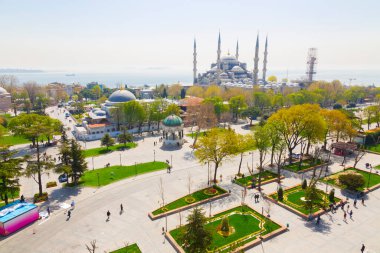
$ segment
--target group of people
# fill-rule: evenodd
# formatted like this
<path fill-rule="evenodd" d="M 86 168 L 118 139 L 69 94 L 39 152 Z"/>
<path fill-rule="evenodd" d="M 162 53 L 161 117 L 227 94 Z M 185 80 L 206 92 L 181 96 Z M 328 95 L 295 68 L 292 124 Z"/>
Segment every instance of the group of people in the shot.
<path fill-rule="evenodd" d="M 107 218 L 106 221 L 107 222 L 110 220 L 111 212 L 108 210 L 106 213 Z M 124 212 L 124 208 L 122 202 L 120 205 L 120 215 Z"/>

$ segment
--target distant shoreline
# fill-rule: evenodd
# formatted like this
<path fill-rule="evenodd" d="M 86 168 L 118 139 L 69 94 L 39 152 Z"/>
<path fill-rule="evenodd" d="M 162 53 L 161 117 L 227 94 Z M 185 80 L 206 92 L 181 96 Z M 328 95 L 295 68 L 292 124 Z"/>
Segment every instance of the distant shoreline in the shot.
<path fill-rule="evenodd" d="M 7 74 L 24 73 L 42 73 L 46 72 L 42 70 L 28 69 L 16 69 L 6 68 L 4 69 L 0 69 L 0 74 Z"/>

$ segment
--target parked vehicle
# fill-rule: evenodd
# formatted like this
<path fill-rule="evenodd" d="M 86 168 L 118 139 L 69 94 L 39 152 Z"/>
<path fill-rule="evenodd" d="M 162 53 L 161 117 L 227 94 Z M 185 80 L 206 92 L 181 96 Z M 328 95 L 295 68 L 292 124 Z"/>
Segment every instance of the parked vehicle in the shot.
<path fill-rule="evenodd" d="M 58 181 L 61 183 L 67 182 L 68 181 L 68 177 L 67 174 L 63 174 L 58 177 Z"/>

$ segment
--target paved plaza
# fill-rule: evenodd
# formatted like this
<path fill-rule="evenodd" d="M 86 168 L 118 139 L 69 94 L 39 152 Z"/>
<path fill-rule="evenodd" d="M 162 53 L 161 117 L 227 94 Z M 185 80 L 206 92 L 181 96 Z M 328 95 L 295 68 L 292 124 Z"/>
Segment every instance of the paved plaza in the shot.
<path fill-rule="evenodd" d="M 112 165 L 128 165 L 153 161 L 154 157 L 158 161 L 172 160 L 173 169 L 170 175 L 164 171 L 154 172 L 130 178 L 99 188 L 57 188 L 49 189 L 50 201 L 41 205 L 42 212 L 49 205 L 53 211 L 50 217 L 42 219 L 12 235 L 0 238 L 0 253 L 14 253 L 35 252 L 42 253 L 87 252 L 85 245 L 93 240 L 97 240 L 98 252 L 111 251 L 120 248 L 126 243 L 137 243 L 144 253 L 175 252 L 174 248 L 162 236 L 162 227 L 166 227 L 165 218 L 152 221 L 148 218 L 148 212 L 158 209 L 160 200 L 159 191 L 160 178 L 164 181 L 165 201 L 169 202 L 188 194 L 187 182 L 190 174 L 193 183 L 192 192 L 207 185 L 207 165 L 200 165 L 194 157 L 190 147 L 193 139 L 186 137 L 188 141 L 181 150 L 162 150 L 160 144 L 153 146 L 160 136 L 156 136 L 147 136 L 138 140 L 138 147 L 127 151 L 117 151 L 98 157 L 87 159 L 89 169 L 103 168 L 108 162 Z M 336 197 L 348 199 L 353 212 L 353 218 L 343 222 L 343 211 L 339 209 L 335 214 L 328 213 L 322 216 L 321 224 L 317 227 L 314 221 L 307 221 L 277 205 L 271 204 L 261 198 L 260 203 L 254 203 L 255 190 L 249 190 L 246 203 L 260 213 L 263 207 L 270 210 L 271 219 L 281 224 L 289 226 L 289 231 L 246 251 L 258 253 L 331 252 L 359 252 L 363 242 L 366 246 L 366 252 L 380 252 L 379 232 L 380 228 L 380 190 L 376 190 L 366 195 L 365 206 L 360 203 L 354 209 L 351 196 L 343 196 L 340 190 L 336 188 Z M 232 191 L 230 196 L 211 203 L 211 213 L 215 213 L 240 205 L 242 187 L 231 182 L 233 176 L 237 173 L 240 157 L 224 162 L 218 170 L 218 175 L 223 174 L 222 187 Z M 22 179 L 22 193 L 27 197 L 31 197 L 37 190 L 37 184 L 31 179 Z M 303 176 L 284 171 L 286 177 L 283 181 L 283 187 L 288 188 L 300 183 Z M 379 156 L 372 154 L 366 154 L 357 167 L 364 169 L 367 162 L 377 165 L 380 161 Z M 180 225 L 180 213 L 167 216 L 167 230 L 171 230 Z M 339 165 L 343 157 L 333 157 L 334 163 L 330 168 L 330 172 L 336 172 L 343 168 Z M 248 174 L 247 163 L 251 166 L 252 156 L 247 153 L 243 159 L 242 172 Z M 277 190 L 276 182 L 263 186 L 263 193 L 269 194 Z M 71 218 L 67 220 L 67 207 L 73 199 L 76 203 Z M 58 175 L 52 173 L 48 176 L 44 176 L 44 184 L 48 181 L 57 180 Z M 249 133 L 242 125 L 233 125 L 234 129 L 241 133 Z M 99 146 L 99 141 L 83 143 L 87 148 Z M 63 118 L 63 113 L 59 115 L 53 111 L 52 115 L 61 119 L 66 125 L 71 124 Z M 202 206 L 208 216 L 210 213 L 210 203 Z M 186 220 L 189 210 L 181 213 L 182 223 Z M 57 148 L 49 148 L 48 152 L 53 155 L 57 154 Z M 254 152 L 253 157 L 255 167 L 258 159 L 258 153 Z M 119 213 L 121 202 L 124 207 L 124 213 Z M 106 213 L 109 209 L 111 216 L 108 223 Z M 25 148 L 21 145 L 15 148 L 21 151 Z M 319 188 L 325 190 L 325 185 L 320 183 Z M 303 177 L 310 177 L 310 172 Z M 349 160 L 347 166 L 354 162 Z M 328 191 L 332 188 L 328 185 Z"/>

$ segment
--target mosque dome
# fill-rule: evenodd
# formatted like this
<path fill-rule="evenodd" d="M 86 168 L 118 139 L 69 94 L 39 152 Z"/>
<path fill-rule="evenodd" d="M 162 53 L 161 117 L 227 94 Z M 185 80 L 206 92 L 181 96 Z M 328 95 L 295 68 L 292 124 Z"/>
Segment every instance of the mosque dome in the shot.
<path fill-rule="evenodd" d="M 100 109 L 97 109 L 93 111 L 94 114 L 98 116 L 105 116 L 106 114 L 106 112 Z"/>
<path fill-rule="evenodd" d="M 231 62 L 235 62 L 237 63 L 238 61 L 235 56 L 231 55 L 227 55 L 222 57 L 221 58 L 221 62 L 227 62 L 225 63 Z"/>
<path fill-rule="evenodd" d="M 4 88 L 0 87 L 0 95 L 10 94 L 8 93 L 10 92 L 7 92 Z"/>
<path fill-rule="evenodd" d="M 108 102 L 115 103 L 122 103 L 132 101 L 132 100 L 136 100 L 136 98 L 130 91 L 126 90 L 118 90 L 114 92 L 113 92 L 108 99 Z"/>
<path fill-rule="evenodd" d="M 168 116 L 163 120 L 163 125 L 170 127 L 174 127 L 181 126 L 183 122 L 181 118 L 178 116 L 173 114 Z"/>
<path fill-rule="evenodd" d="M 244 69 L 243 69 L 239 66 L 234 66 L 231 70 L 232 72 L 237 73 L 244 73 Z"/>

